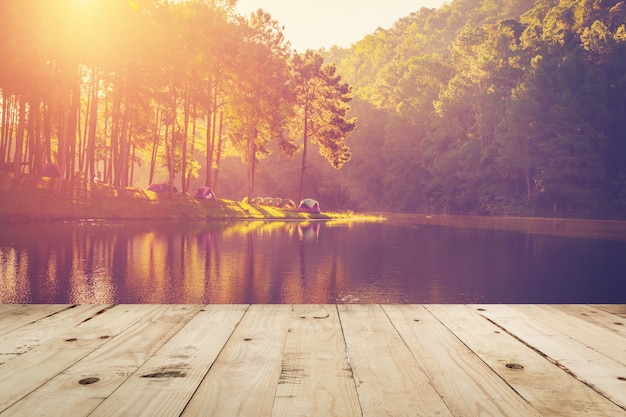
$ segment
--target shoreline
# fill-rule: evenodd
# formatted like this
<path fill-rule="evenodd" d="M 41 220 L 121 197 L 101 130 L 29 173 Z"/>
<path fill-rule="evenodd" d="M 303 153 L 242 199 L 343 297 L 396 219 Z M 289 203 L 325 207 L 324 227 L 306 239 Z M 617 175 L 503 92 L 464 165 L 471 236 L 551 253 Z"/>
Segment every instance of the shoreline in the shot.
<path fill-rule="evenodd" d="M 346 218 L 350 214 L 332 213 L 308 213 L 295 210 L 223 199 L 211 200 L 199 200 L 188 194 L 179 193 L 171 195 L 132 187 L 121 189 L 105 184 L 85 183 L 81 181 L 64 180 L 59 190 L 57 178 L 40 177 L 23 173 L 16 181 L 12 173 L 0 172 L 0 224 L 79 221 L 87 219 L 94 220 L 127 221 L 183 221 L 258 220 L 329 220 L 335 218 Z"/>

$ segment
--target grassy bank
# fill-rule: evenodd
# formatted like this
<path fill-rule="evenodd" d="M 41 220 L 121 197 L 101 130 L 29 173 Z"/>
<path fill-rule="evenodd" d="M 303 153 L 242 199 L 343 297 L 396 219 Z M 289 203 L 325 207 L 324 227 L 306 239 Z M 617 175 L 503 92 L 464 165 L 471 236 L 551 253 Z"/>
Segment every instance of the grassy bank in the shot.
<path fill-rule="evenodd" d="M 105 184 L 84 183 L 80 181 L 63 181 L 59 190 L 58 179 L 24 174 L 16 180 L 11 172 L 0 172 L 0 222 L 53 221 L 59 220 L 96 219 L 112 219 L 117 220 L 130 219 L 153 220 L 222 220 L 245 219 L 303 219 L 329 219 L 343 216 L 339 214 L 312 214 L 266 206 L 255 205 L 228 200 L 198 200 L 186 194 L 168 195 L 131 187 L 123 189 L 118 189 Z"/>

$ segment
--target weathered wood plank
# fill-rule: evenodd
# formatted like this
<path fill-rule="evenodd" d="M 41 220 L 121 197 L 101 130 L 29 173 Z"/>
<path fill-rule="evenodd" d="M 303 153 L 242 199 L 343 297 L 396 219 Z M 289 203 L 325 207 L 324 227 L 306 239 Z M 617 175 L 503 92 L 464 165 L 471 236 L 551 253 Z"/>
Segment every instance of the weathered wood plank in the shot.
<path fill-rule="evenodd" d="M 43 305 L 26 305 L 0 304 L 0 335 L 4 334 L 48 316 L 72 307 L 71 305 L 61 305 L 57 304 Z"/>
<path fill-rule="evenodd" d="M 97 305 L 78 305 L 71 308 L 66 308 L 47 315 L 25 324 L 19 326 L 15 329 L 0 336 L 0 365 L 5 363 L 18 356 L 23 354 L 32 349 L 45 343 L 52 338 L 77 326 L 96 315 L 102 310 L 107 308 L 107 306 Z M 30 318 L 35 317 L 40 315 L 25 314 Z M 39 311 L 38 307 L 29 309 L 34 312 Z M 50 310 L 43 308 L 43 311 L 49 312 Z M 6 319 L 10 321 L 13 319 Z"/>
<path fill-rule="evenodd" d="M 476 308 L 488 309 L 492 306 L 476 307 L 471 308 L 461 305 L 429 305 L 425 307 L 505 381 L 543 415 L 556 417 L 580 415 L 609 416 L 624 417 L 625 412 L 613 403 L 559 368 L 523 343 L 475 312 Z"/>
<path fill-rule="evenodd" d="M 433 385 L 455 416 L 492 416 L 496 417 L 513 416 L 527 417 L 542 415 L 517 393 L 497 374 L 478 357 L 423 306 L 385 305 L 383 308 Z M 495 343 L 500 338 L 489 335 Z"/>
<path fill-rule="evenodd" d="M 557 304 L 552 306 L 566 313 L 571 316 L 577 317 L 604 328 L 621 336 L 626 338 L 626 320 L 619 316 L 599 309 L 591 305 L 579 304 L 569 304 L 565 305 L 561 304 Z"/>
<path fill-rule="evenodd" d="M 364 417 L 375 416 L 451 416 L 452 414 L 432 385 L 429 379 L 418 365 L 408 348 L 379 305 L 338 305 L 340 318 L 353 371 L 362 412 Z"/>
<path fill-rule="evenodd" d="M 274 398 L 281 371 L 281 360 L 283 355 L 291 307 L 287 305 L 252 305 L 246 313 L 195 394 L 181 416 L 191 417 L 202 416 L 271 416 Z"/>
<path fill-rule="evenodd" d="M 626 318 L 626 304 L 593 304 L 592 306 L 605 311 L 613 314 L 618 315 L 623 318 Z"/>
<path fill-rule="evenodd" d="M 82 360 L 61 373 L 8 409 L 2 416 L 47 417 L 87 416 L 91 412 L 106 398 L 110 395 L 131 375 L 201 309 L 201 305 L 161 305 L 155 310 L 145 307 L 149 310 L 145 318 L 129 327 L 126 331 L 114 337 L 107 343 L 96 349 Z"/>
<path fill-rule="evenodd" d="M 0 411 L 4 410 L 78 361 L 95 349 L 109 341 L 109 339 L 121 333 L 128 327 L 139 320 L 150 311 L 146 306 L 116 306 L 105 314 L 99 315 L 79 325 L 56 336 L 50 341 L 27 352 L 0 366 L 0 374 L 8 376 L 0 379 Z"/>
<path fill-rule="evenodd" d="M 625 366 L 620 361 L 620 340 L 624 339 L 622 317 L 595 306 L 583 305 L 518 306 L 496 305 L 338 305 L 304 305 L 202 306 L 170 305 L 108 306 L 80 305 L 70 309 L 66 307 L 0 305 L 0 315 L 22 321 L 0 337 L 0 351 L 12 352 L 13 359 L 0 365 L 0 417 L 11 416 L 181 416 L 327 416 L 537 415 L 533 408 L 544 416 L 585 415 L 626 417 L 626 407 L 620 402 L 626 393 Z"/>
<path fill-rule="evenodd" d="M 348 360 L 336 306 L 330 305 L 294 305 L 290 315 L 285 349 L 282 359 L 281 373 L 277 389 L 273 412 L 274 417 L 312 416 L 341 417 L 360 416 L 361 414 L 354 382 Z"/>
<path fill-rule="evenodd" d="M 111 395 L 96 408 L 89 416 L 93 417 L 136 416 L 179 416 L 220 352 L 247 308 L 245 305 L 213 305 L 205 307 L 196 315 L 154 355 L 150 358 Z"/>
<path fill-rule="evenodd" d="M 541 352 L 560 366 L 566 369 L 578 378 L 623 408 L 626 408 L 626 366 L 542 324 L 536 320 L 507 305 L 491 305 L 487 306 L 476 306 L 481 309 L 480 314 L 496 323 L 508 332 L 522 340 L 528 345 Z"/>
<path fill-rule="evenodd" d="M 529 316 L 542 323 L 542 325 L 549 327 L 576 341 L 613 359 L 623 365 L 626 365 L 626 338 L 620 336 L 613 333 L 608 330 L 589 323 L 575 316 L 569 315 L 551 306 L 543 305 L 512 305 L 513 308 Z"/>

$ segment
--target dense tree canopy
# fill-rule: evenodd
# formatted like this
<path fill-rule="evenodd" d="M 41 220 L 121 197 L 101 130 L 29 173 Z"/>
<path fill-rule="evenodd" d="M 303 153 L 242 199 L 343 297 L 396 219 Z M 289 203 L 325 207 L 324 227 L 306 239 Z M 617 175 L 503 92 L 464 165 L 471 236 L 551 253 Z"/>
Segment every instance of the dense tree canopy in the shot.
<path fill-rule="evenodd" d="M 291 67 L 298 59 L 285 40 L 279 23 L 261 9 L 247 17 L 236 15 L 233 0 L 196 0 L 178 1 L 156 0 L 60 0 L 38 0 L 31 2 L 8 0 L 0 4 L 0 89 L 2 100 L 0 160 L 3 169 L 12 169 L 17 177 L 24 172 L 41 174 L 45 164 L 56 164 L 62 168 L 61 180 L 79 177 L 89 181 L 95 178 L 121 188 L 132 185 L 144 162 L 149 166 L 149 175 L 140 182 L 169 182 L 169 188 L 189 192 L 192 181 L 204 172 L 204 185 L 217 187 L 220 164 L 225 156 L 237 156 L 243 163 L 242 171 L 248 178 L 248 196 L 252 196 L 257 164 L 276 148 L 289 157 L 296 153 L 303 138 L 298 130 L 289 129 L 290 121 L 297 118 L 298 105 Z M 351 129 L 344 129 L 344 135 L 328 134 L 318 127 L 315 138 L 329 153 L 339 149 L 329 160 L 337 167 L 350 158 L 345 138 Z M 337 106 L 317 126 L 355 125 L 347 115 L 347 106 Z M 342 85 L 345 102 L 349 102 L 349 87 Z"/>
<path fill-rule="evenodd" d="M 0 161 L 4 170 L 39 173 L 45 162 L 62 163 L 65 178 L 94 176 L 120 187 L 135 183 L 141 186 L 164 177 L 187 192 L 194 185 L 219 185 L 222 196 L 232 198 L 257 195 L 294 198 L 302 194 L 321 200 L 324 209 L 344 209 L 464 214 L 560 216 L 626 218 L 626 4 L 618 0 L 452 0 L 437 10 L 423 8 L 397 21 L 391 29 L 378 29 L 350 47 L 295 54 L 282 36 L 281 24 L 262 11 L 245 18 L 234 13 L 234 0 L 134 1 L 8 0 L 0 3 L 0 89 L 2 100 Z M 306 188 L 301 192 L 301 172 L 307 172 Z M 306 153 L 310 145 L 318 151 Z"/>
<path fill-rule="evenodd" d="M 597 0 L 503 0 L 478 2 L 455 0 L 438 10 L 423 9 L 399 21 L 389 30 L 379 30 L 347 50 L 333 49 L 325 53 L 328 60 L 334 61 L 357 93 L 352 113 L 361 120 L 368 119 L 355 133 L 358 144 L 369 147 L 368 151 L 354 152 L 355 158 L 382 159 L 378 164 L 355 162 L 346 165 L 339 186 L 350 189 L 347 201 L 359 208 L 465 214 L 615 217 L 626 217 L 626 8 L 623 1 Z M 374 165 L 381 180 L 364 183 Z"/>

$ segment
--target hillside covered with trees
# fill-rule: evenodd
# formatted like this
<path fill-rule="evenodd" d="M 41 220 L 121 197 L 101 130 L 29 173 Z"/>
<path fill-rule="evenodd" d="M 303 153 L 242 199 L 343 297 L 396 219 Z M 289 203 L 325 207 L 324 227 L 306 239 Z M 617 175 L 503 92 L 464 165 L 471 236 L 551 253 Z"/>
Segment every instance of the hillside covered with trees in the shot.
<path fill-rule="evenodd" d="M 328 53 L 355 92 L 353 109 L 361 124 L 349 142 L 354 144 L 353 161 L 344 169 L 346 198 L 370 208 L 439 213 L 603 217 L 625 217 L 626 205 L 626 6 L 622 0 L 495 0 L 456 0 L 438 10 L 423 9 L 399 21 L 389 30 L 379 30 L 353 46 L 350 51 L 333 50 Z"/>
<path fill-rule="evenodd" d="M 401 19 L 388 29 L 380 29 L 345 50 L 341 48 L 296 54 L 283 39 L 280 23 L 261 11 L 247 18 L 234 14 L 232 0 L 169 2 L 154 0 L 81 2 L 44 0 L 29 2 L 9 0 L 0 5 L 0 87 L 2 95 L 1 163 L 14 171 L 39 173 L 43 162 L 60 162 L 66 178 L 96 176 L 116 186 L 143 186 L 163 178 L 187 192 L 199 185 L 212 185 L 218 195 L 234 199 L 253 195 L 320 199 L 323 208 L 431 213 L 612 218 L 626 218 L 626 4 L 615 0 L 452 0 L 439 9 L 422 9 Z M 67 12 L 84 3 L 94 7 Z"/>

